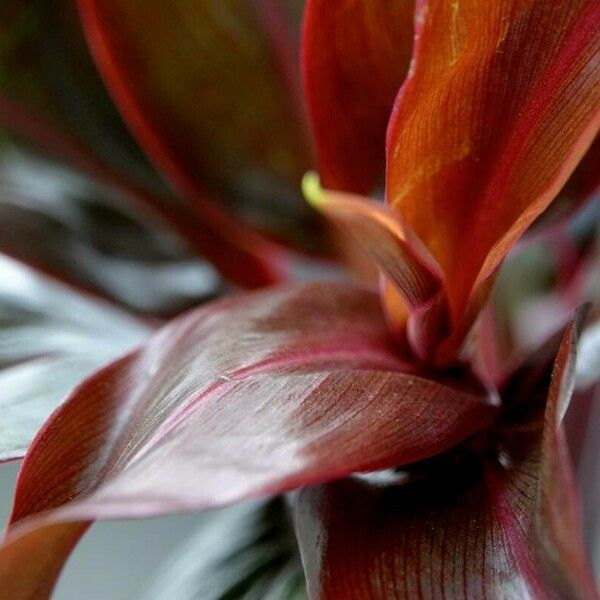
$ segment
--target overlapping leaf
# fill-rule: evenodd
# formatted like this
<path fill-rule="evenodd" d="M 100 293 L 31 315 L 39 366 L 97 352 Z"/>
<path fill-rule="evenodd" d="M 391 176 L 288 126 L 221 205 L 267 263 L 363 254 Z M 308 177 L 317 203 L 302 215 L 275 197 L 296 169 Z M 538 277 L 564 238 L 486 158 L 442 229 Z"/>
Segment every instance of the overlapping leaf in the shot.
<path fill-rule="evenodd" d="M 416 471 L 396 475 L 394 483 L 355 479 L 339 482 L 301 492 L 296 505 L 297 529 L 311 598 L 472 598 L 569 598 L 586 600 L 598 597 L 586 559 L 574 481 L 561 422 L 574 384 L 573 329 L 567 330 L 557 358 L 545 410 L 513 409 L 496 435 L 482 445 L 442 458 Z"/>
<path fill-rule="evenodd" d="M 446 449 L 488 424 L 498 410 L 478 386 L 459 376 L 445 382 L 426 379 L 410 373 L 394 351 L 375 293 L 358 288 L 317 284 L 278 289 L 227 299 L 180 317 L 155 335 L 145 346 L 88 378 L 46 424 L 26 457 L 19 481 L 11 527 L 0 555 L 0 583 L 7 599 L 47 595 L 67 555 L 90 519 L 149 516 L 167 512 L 203 509 L 373 469 L 415 461 Z"/>
<path fill-rule="evenodd" d="M 0 415 L 0 461 L 22 457 L 38 429 L 50 414 L 77 384 L 86 376 L 143 340 L 150 334 L 150 327 L 109 305 L 80 295 L 74 290 L 47 279 L 17 263 L 0 255 Z"/>
<path fill-rule="evenodd" d="M 18 142 L 68 164 L 117 189 L 120 201 L 136 204 L 154 217 L 158 216 L 187 241 L 192 249 L 210 260 L 229 279 L 245 287 L 254 287 L 277 281 L 284 276 L 282 263 L 286 261 L 285 252 L 219 210 L 206 193 L 202 205 L 186 209 L 172 197 L 164 184 L 141 154 L 123 127 L 120 118 L 107 95 L 91 61 L 80 30 L 81 26 L 72 2 L 61 0 L 27 2 L 12 0 L 0 8 L 0 28 L 3 34 L 0 46 L 0 131 L 16 137 Z M 247 207 L 251 194 L 238 190 L 242 207 Z M 264 216 L 270 212 L 259 207 L 257 213 Z M 281 224 L 275 218 L 274 228 Z M 263 198 L 262 189 L 256 195 Z"/>
<path fill-rule="evenodd" d="M 405 346 L 411 344 L 406 350 L 415 354 L 421 359 L 427 360 L 435 357 L 435 350 L 431 344 L 431 339 L 437 339 L 447 331 L 449 318 L 443 274 L 429 252 L 392 211 L 380 203 L 352 194 L 321 189 L 318 178 L 310 172 L 303 180 L 304 193 L 311 204 L 349 233 L 379 267 L 384 278 L 382 294 L 386 299 L 387 316 L 398 341 Z M 392 297 L 396 303 L 390 311 Z"/>
<path fill-rule="evenodd" d="M 483 288 L 514 241 L 557 194 L 596 135 L 600 116 L 600 87 L 598 63 L 600 48 L 600 5 L 593 0 L 576 0 L 569 2 L 518 0 L 486 5 L 474 1 L 448 2 L 421 2 L 418 9 L 415 54 L 412 70 L 396 101 L 387 139 L 387 198 L 390 205 L 427 245 L 446 275 L 446 286 L 455 327 L 461 331 L 461 321 L 472 319 L 486 294 Z"/>
<path fill-rule="evenodd" d="M 443 275 L 444 294 L 450 310 L 451 328 L 430 331 L 415 349 L 417 354 L 431 356 L 441 364 L 453 360 L 492 286 L 495 270 L 512 244 L 555 197 L 595 137 L 600 121 L 600 86 L 598 64 L 600 48 L 600 11 L 594 0 L 567 2 L 517 0 L 494 5 L 491 9 L 476 0 L 464 2 L 422 0 L 417 4 L 414 54 L 409 73 L 396 99 L 387 130 L 386 198 L 404 230 L 413 233 L 428 248 Z M 324 159 L 322 166 L 333 187 L 349 185 L 364 175 L 369 179 L 374 168 L 339 131 L 338 122 L 361 123 L 353 117 L 354 103 L 332 110 L 325 74 L 335 79 L 330 61 L 365 56 L 376 83 L 353 80 L 368 106 L 377 106 L 379 98 L 378 74 L 390 69 L 390 39 L 399 44 L 407 32 L 396 17 L 409 3 L 354 3 L 342 16 L 348 20 L 345 27 L 335 28 L 340 19 L 330 22 L 320 14 L 328 4 L 314 1 L 306 15 L 304 64 L 311 114 L 322 154 L 333 154 L 331 139 L 339 141 L 361 164 L 348 169 L 341 159 L 335 165 L 337 181 L 329 174 L 330 162 Z M 401 338 L 408 323 L 406 313 L 417 310 L 401 300 L 409 292 L 392 281 L 384 285 L 384 304 Z M 348 32 L 361 32 L 368 38 L 344 53 L 335 46 L 324 54 L 313 40 L 353 38 Z M 580 195 L 595 182 L 585 166 L 566 192 Z M 360 148 L 375 156 L 365 141 L 373 139 L 356 127 Z M 375 34 L 368 29 L 372 23 L 384 23 Z M 336 83 L 332 88 L 341 97 L 343 86 Z M 318 135 L 327 128 L 326 121 L 333 124 L 325 137 Z M 370 17 L 362 21 L 356 16 L 365 10 Z M 432 321 L 428 311 L 415 317 Z M 359 219 L 347 223 L 359 230 Z M 381 246 L 386 243 L 372 239 L 368 243 Z M 388 256 L 394 253 L 394 244 L 388 244 Z M 347 156 L 336 147 L 336 156 Z M 385 112 L 380 108 L 377 113 L 380 120 Z M 326 89 L 320 95 L 318 82 Z M 593 162 L 594 148 L 588 155 Z"/>

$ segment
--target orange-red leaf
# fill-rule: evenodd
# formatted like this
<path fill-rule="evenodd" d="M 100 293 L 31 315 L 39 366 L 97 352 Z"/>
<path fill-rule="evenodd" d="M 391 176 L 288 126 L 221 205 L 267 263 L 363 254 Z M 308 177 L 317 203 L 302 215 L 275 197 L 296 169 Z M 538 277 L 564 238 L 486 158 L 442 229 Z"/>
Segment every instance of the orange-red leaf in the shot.
<path fill-rule="evenodd" d="M 481 291 L 512 244 L 559 191 L 596 135 L 600 114 L 600 4 L 595 0 L 514 0 L 486 3 L 476 0 L 422 0 L 418 3 L 415 54 L 411 71 L 398 96 L 388 130 L 387 149 L 387 201 L 430 249 L 445 274 L 454 327 L 460 330 L 462 321 L 472 319 L 485 296 Z"/>
<path fill-rule="evenodd" d="M 316 176 L 309 172 L 303 180 L 304 193 L 311 204 L 339 226 L 347 230 L 377 265 L 384 277 L 381 288 L 389 324 L 400 342 L 408 342 L 412 351 L 421 359 L 430 359 L 434 357 L 437 342 L 447 331 L 449 317 L 444 285 L 443 273 L 428 251 L 409 229 L 405 227 L 400 218 L 381 202 L 372 201 L 357 195 L 321 189 Z M 400 305 L 393 304 L 391 309 L 391 295 Z M 400 309 L 404 318 L 397 322 Z"/>

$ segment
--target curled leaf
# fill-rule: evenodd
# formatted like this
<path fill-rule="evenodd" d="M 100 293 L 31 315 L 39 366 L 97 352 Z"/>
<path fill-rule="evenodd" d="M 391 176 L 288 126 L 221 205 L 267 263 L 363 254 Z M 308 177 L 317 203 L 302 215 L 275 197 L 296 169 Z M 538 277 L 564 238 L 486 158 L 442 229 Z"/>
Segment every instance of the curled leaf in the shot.
<path fill-rule="evenodd" d="M 381 203 L 351 194 L 321 189 L 317 174 L 309 173 L 303 178 L 303 189 L 306 198 L 313 206 L 333 221 L 349 232 L 380 269 L 385 279 L 382 285 L 382 295 L 392 329 L 401 340 L 405 331 L 412 349 L 420 359 L 430 358 L 435 351 L 437 342 L 447 329 L 448 321 L 448 309 L 443 283 L 443 276 L 437 264 L 428 251 L 394 213 Z M 390 294 L 396 294 L 403 310 L 406 304 L 406 319 L 396 323 L 399 306 L 394 305 L 390 311 Z"/>
<path fill-rule="evenodd" d="M 597 67 L 600 49 L 600 5 L 594 0 L 556 2 L 549 0 L 510 0 L 489 6 L 476 0 L 435 2 L 423 0 L 417 5 L 415 58 L 409 74 L 397 98 L 388 129 L 386 192 L 388 203 L 427 246 L 444 272 L 454 334 L 441 353 L 453 354 L 489 292 L 489 282 L 506 253 L 521 234 L 555 197 L 596 135 L 600 120 L 600 71 Z"/>

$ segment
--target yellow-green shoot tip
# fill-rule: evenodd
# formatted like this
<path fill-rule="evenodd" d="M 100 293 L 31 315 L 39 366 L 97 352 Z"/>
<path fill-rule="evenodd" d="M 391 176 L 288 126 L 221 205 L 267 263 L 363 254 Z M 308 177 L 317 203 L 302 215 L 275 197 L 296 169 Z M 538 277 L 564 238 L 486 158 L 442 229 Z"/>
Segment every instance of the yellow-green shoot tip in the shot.
<path fill-rule="evenodd" d="M 304 196 L 307 201 L 313 208 L 318 209 L 323 205 L 326 199 L 326 195 L 325 191 L 321 186 L 319 175 L 314 171 L 307 171 L 302 180 L 302 191 Z"/>

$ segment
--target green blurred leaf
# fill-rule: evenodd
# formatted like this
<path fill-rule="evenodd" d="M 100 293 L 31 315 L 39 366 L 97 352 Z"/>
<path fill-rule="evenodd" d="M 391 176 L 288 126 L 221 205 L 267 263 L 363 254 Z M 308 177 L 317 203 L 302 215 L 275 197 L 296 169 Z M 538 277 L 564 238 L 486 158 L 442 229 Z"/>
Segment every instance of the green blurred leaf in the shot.
<path fill-rule="evenodd" d="M 67 395 L 84 377 L 146 338 L 152 329 L 136 319 L 108 304 L 78 294 L 72 289 L 61 285 L 30 270 L 18 263 L 0 255 L 0 414 L 0 461 L 22 457 L 34 435 L 49 415 Z"/>
<path fill-rule="evenodd" d="M 162 600 L 166 598 L 176 598 L 180 600 L 252 600 L 300 600 L 306 597 L 303 572 L 293 530 L 284 501 L 280 498 L 267 503 L 249 504 L 212 512 L 204 516 L 198 530 L 183 544 L 150 585 L 144 596 L 148 600 Z"/>

